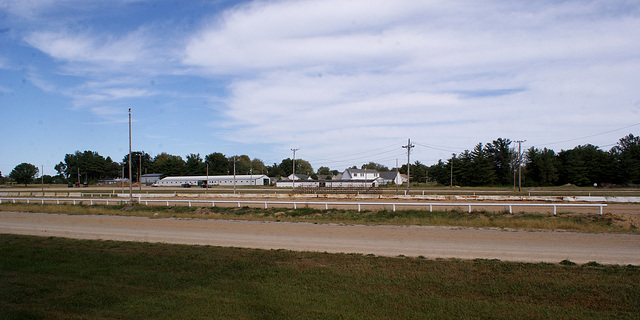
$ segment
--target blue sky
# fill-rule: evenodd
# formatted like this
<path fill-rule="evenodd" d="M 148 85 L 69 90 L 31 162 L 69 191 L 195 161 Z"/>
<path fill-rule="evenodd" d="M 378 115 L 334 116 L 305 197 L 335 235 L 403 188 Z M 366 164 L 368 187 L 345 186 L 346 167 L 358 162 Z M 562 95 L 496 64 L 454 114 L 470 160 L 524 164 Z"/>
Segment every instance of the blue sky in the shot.
<path fill-rule="evenodd" d="M 162 152 L 184 156 L 193 153 L 245 154 L 271 164 L 292 156 L 291 148 L 300 148 L 295 157 L 310 161 L 315 169 L 323 165 L 338 170 L 372 161 L 392 167 L 407 160 L 404 146 L 409 138 L 416 144 L 411 160 L 429 164 L 498 138 L 526 141 L 522 148 L 547 147 L 558 151 L 589 143 L 607 150 L 628 133 L 640 134 L 640 3 L 636 1 L 494 1 L 488 0 L 446 1 L 384 0 L 266 1 L 0 0 L 0 170 L 4 176 L 23 161 L 44 168 L 44 174 L 55 174 L 54 166 L 69 152 L 92 150 L 119 162 L 128 152 L 128 108 L 132 108 L 133 150 L 142 150 L 154 156 Z"/>

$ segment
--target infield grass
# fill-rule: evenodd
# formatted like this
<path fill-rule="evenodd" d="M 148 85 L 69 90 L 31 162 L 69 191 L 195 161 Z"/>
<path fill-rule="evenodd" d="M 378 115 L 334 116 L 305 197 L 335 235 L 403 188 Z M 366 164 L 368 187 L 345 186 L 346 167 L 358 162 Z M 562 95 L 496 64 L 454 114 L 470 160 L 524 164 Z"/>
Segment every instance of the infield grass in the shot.
<path fill-rule="evenodd" d="M 356 254 L 335 254 L 160 244 L 66 239 L 10 235 L 0 235 L 0 319 L 363 319 L 458 319 L 463 318 L 508 319 L 637 319 L 640 315 L 640 268 L 633 266 L 603 266 L 594 262 L 580 266 L 567 261 L 556 264 L 511 263 L 492 260 L 430 260 L 418 258 L 364 256 Z"/>

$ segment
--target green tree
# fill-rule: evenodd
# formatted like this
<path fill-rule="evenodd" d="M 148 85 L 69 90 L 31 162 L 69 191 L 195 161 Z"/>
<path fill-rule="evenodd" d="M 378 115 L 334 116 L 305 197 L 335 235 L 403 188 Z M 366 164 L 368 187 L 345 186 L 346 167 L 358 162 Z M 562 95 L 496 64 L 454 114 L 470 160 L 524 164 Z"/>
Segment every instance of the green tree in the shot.
<path fill-rule="evenodd" d="M 253 174 L 263 174 L 267 172 L 267 169 L 263 161 L 259 159 L 255 158 L 251 161 L 251 167 Z"/>
<path fill-rule="evenodd" d="M 54 167 L 67 181 L 78 181 L 79 177 L 83 181 L 94 182 L 101 179 L 109 179 L 120 175 L 119 172 L 119 164 L 114 162 L 110 157 L 105 158 L 94 151 L 87 151 L 89 150 L 83 152 L 77 151 L 73 154 L 66 154 L 64 160 Z"/>
<path fill-rule="evenodd" d="M 186 159 L 187 158 L 185 166 L 186 168 L 186 175 L 190 175 L 194 176 L 205 175 L 206 173 L 206 165 L 203 161 L 199 154 L 192 154 L 194 153 L 187 155 Z"/>
<path fill-rule="evenodd" d="M 510 148 L 511 142 L 509 139 L 498 138 L 498 139 L 489 144 L 486 144 L 485 149 L 487 156 L 493 164 L 493 169 L 495 173 L 495 182 L 499 185 L 509 185 L 511 181 L 511 162 L 514 155 L 514 150 Z"/>
<path fill-rule="evenodd" d="M 278 164 L 274 163 L 272 165 L 268 166 L 267 167 L 267 175 L 270 177 L 280 177 L 284 176 L 284 174 L 280 168 Z"/>
<path fill-rule="evenodd" d="M 541 186 L 551 186 L 557 184 L 559 178 L 558 171 L 558 159 L 554 151 L 546 148 L 540 150 L 534 147 L 532 147 L 526 151 L 526 163 L 525 168 L 528 180 L 534 185 Z"/>
<path fill-rule="evenodd" d="M 616 146 L 611 149 L 610 154 L 612 155 L 613 167 L 615 182 L 623 184 L 627 184 L 631 183 L 636 184 L 640 184 L 640 137 L 630 134 L 625 137 L 620 139 Z"/>
<path fill-rule="evenodd" d="M 323 166 L 322 166 L 318 168 L 317 173 L 319 175 L 331 175 L 332 173 L 329 167 Z"/>
<path fill-rule="evenodd" d="M 250 174 L 251 170 L 251 167 L 252 163 L 250 158 L 246 155 L 238 155 L 240 156 L 230 157 L 229 156 L 230 172 L 232 175 L 234 171 L 233 165 L 234 163 L 234 158 L 235 160 L 235 173 L 239 175 L 246 175 Z"/>
<path fill-rule="evenodd" d="M 139 151 L 132 151 L 131 156 L 131 169 L 133 177 L 132 181 L 137 181 L 138 177 L 150 170 L 150 171 L 154 172 L 154 165 L 153 161 L 148 153 L 143 152 Z M 118 166 L 114 173 L 110 174 L 111 177 L 119 176 L 123 173 L 121 173 L 122 166 L 124 166 L 124 174 L 125 178 L 129 178 L 129 153 L 123 156 L 121 163 L 124 165 L 117 164 Z"/>
<path fill-rule="evenodd" d="M 421 161 L 416 161 L 415 163 L 411 165 L 411 171 L 410 169 L 411 177 L 411 181 L 418 183 L 424 183 L 426 182 L 428 167 L 420 162 Z M 390 170 L 386 170 L 384 171 L 388 171 Z"/>
<path fill-rule="evenodd" d="M 377 170 L 376 171 L 380 172 L 384 172 L 389 171 L 389 168 L 381 164 L 379 164 L 374 162 L 370 162 L 366 164 L 362 164 L 361 169 Z"/>
<path fill-rule="evenodd" d="M 600 184 L 610 182 L 609 172 L 611 172 L 612 167 L 611 155 L 601 150 L 596 146 L 588 144 L 587 145 L 575 147 L 574 149 L 561 151 L 558 156 L 561 164 L 559 174 L 561 183 L 571 183 L 580 186 L 587 186 L 596 183 Z"/>
<path fill-rule="evenodd" d="M 186 162 L 180 156 L 172 155 L 163 152 L 154 158 L 154 170 L 155 172 L 164 174 L 166 176 L 180 176 L 185 175 L 186 171 Z"/>
<path fill-rule="evenodd" d="M 205 158 L 205 165 L 209 163 L 209 175 L 229 175 L 229 160 L 224 154 L 217 152 L 209 154 Z"/>
<path fill-rule="evenodd" d="M 309 162 L 305 160 L 301 159 L 295 159 L 296 167 L 296 171 L 295 169 L 296 174 L 303 174 L 309 176 L 313 173 L 313 169 Z M 278 166 L 283 176 L 290 176 L 293 172 L 293 160 L 290 158 L 288 158 L 283 160 Z"/>
<path fill-rule="evenodd" d="M 14 168 L 10 173 L 9 177 L 18 183 L 23 184 L 27 187 L 27 184 L 32 182 L 38 173 L 39 172 L 38 168 L 34 165 L 27 163 L 21 163 Z"/>
<path fill-rule="evenodd" d="M 468 185 L 474 186 L 493 185 L 496 179 L 496 175 L 494 169 L 494 164 L 490 156 L 479 142 L 471 153 L 471 158 L 470 169 L 468 172 L 469 178 Z"/>
<path fill-rule="evenodd" d="M 430 181 L 434 181 L 438 183 L 438 184 L 449 185 L 450 181 L 450 167 L 440 159 L 437 163 L 429 167 L 429 177 Z"/>

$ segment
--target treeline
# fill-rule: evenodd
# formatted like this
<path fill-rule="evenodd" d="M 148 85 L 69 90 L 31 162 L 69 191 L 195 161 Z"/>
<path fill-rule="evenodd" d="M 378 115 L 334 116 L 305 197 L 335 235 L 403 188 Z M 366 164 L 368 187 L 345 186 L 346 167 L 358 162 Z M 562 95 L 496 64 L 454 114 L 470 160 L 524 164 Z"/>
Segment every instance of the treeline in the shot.
<path fill-rule="evenodd" d="M 232 175 L 234 172 L 239 175 L 250 174 L 265 174 L 272 177 L 289 176 L 293 170 L 293 159 L 283 159 L 280 164 L 265 165 L 262 160 L 256 158 L 252 159 L 246 155 L 227 156 L 219 152 L 211 153 L 203 158 L 198 154 L 188 154 L 184 160 L 181 156 L 162 153 L 152 158 L 148 153 L 140 152 L 132 152 L 131 158 L 133 181 L 136 182 L 142 174 L 153 173 L 160 173 L 166 176 L 201 175 Z M 59 174 L 55 177 L 51 177 L 51 183 L 62 183 L 78 181 L 93 183 L 103 179 L 111 179 L 124 176 L 129 179 L 128 159 L 130 155 L 126 154 L 120 162 L 115 162 L 109 157 L 104 157 L 93 151 L 77 151 L 73 154 L 66 154 L 65 159 L 54 167 Z M 314 175 L 312 167 L 308 161 L 301 159 L 296 159 L 296 173 L 305 174 L 310 176 Z"/>
<path fill-rule="evenodd" d="M 471 151 L 467 150 L 458 155 L 454 155 L 446 162 L 441 161 L 429 167 L 417 163 L 411 167 L 411 177 L 413 181 L 433 181 L 443 185 L 474 186 L 502 186 L 513 185 L 520 167 L 523 186 L 555 186 L 569 184 L 580 186 L 600 185 L 640 185 L 640 137 L 630 134 L 623 138 L 608 152 L 590 144 L 579 146 L 569 150 L 563 150 L 558 153 L 550 149 L 532 147 L 519 154 L 511 140 L 500 138 L 484 145 L 480 143 Z M 403 169 L 406 174 L 406 165 Z"/>
<path fill-rule="evenodd" d="M 569 184 L 580 186 L 601 185 L 640 185 L 640 137 L 629 134 L 607 152 L 590 144 L 580 146 L 557 153 L 551 149 L 531 147 L 519 154 L 512 140 L 501 138 L 485 144 L 479 143 L 471 150 L 467 150 L 460 154 L 454 154 L 446 162 L 442 160 L 430 167 L 418 161 L 412 164 L 410 170 L 412 182 L 435 182 L 441 185 L 476 186 L 512 186 L 517 178 L 517 172 L 520 167 L 523 186 L 553 186 Z M 163 153 L 154 157 L 142 152 L 132 152 L 132 181 L 137 182 L 139 175 L 149 173 L 160 173 L 165 176 L 202 175 L 229 175 L 234 173 L 234 164 L 236 174 L 265 174 L 271 177 L 286 177 L 293 173 L 293 160 L 287 157 L 278 164 L 265 165 L 262 160 L 244 155 L 227 156 L 216 151 L 203 157 L 198 154 L 190 154 L 185 157 Z M 43 183 L 64 183 L 77 181 L 94 183 L 100 180 L 122 177 L 129 178 L 128 153 L 118 162 L 92 151 L 76 152 L 72 154 L 66 154 L 64 160 L 54 167 L 59 175 L 43 177 Z M 296 174 L 304 174 L 314 179 L 326 175 L 337 175 L 339 171 L 320 166 L 316 174 L 308 160 L 296 159 Z M 24 163 L 17 166 L 9 177 L 19 183 L 30 183 L 39 171 L 35 166 Z M 370 161 L 360 168 L 388 171 L 387 167 Z M 398 169 L 402 173 L 407 174 L 407 164 Z"/>

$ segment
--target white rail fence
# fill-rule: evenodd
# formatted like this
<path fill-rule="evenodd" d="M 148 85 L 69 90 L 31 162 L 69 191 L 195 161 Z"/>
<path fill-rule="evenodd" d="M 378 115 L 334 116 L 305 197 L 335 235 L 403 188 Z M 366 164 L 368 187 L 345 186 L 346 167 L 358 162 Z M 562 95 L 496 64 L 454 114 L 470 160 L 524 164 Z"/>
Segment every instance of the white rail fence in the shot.
<path fill-rule="evenodd" d="M 603 209 L 608 204 L 578 203 L 567 204 L 553 203 L 490 203 L 430 202 L 335 202 L 313 201 L 267 201 L 245 200 L 201 200 L 179 199 L 166 200 L 162 199 L 148 199 L 138 198 L 133 201 L 147 205 L 151 204 L 168 206 L 182 204 L 186 204 L 190 207 L 194 204 L 198 206 L 209 206 L 214 207 L 218 204 L 233 204 L 240 208 L 242 204 L 249 205 L 257 205 L 264 206 L 265 209 L 276 206 L 290 206 L 296 209 L 300 206 L 306 207 L 311 206 L 322 207 L 326 210 L 333 208 L 346 206 L 349 207 L 356 207 L 359 213 L 363 207 L 391 207 L 394 213 L 398 207 L 412 207 L 429 208 L 429 212 L 432 212 L 434 207 L 466 208 L 470 214 L 473 207 L 479 208 L 484 207 L 501 207 L 507 209 L 509 213 L 513 213 L 513 207 L 540 207 L 553 209 L 553 215 L 557 215 L 557 208 L 598 208 L 601 216 L 603 213 Z M 128 203 L 130 199 L 110 199 L 54 198 L 0 198 L 0 203 L 6 202 L 10 202 L 14 203 L 19 202 L 49 204 L 54 203 L 58 204 L 63 203 L 84 204 L 88 203 L 91 205 L 102 203 L 109 205 Z"/>

